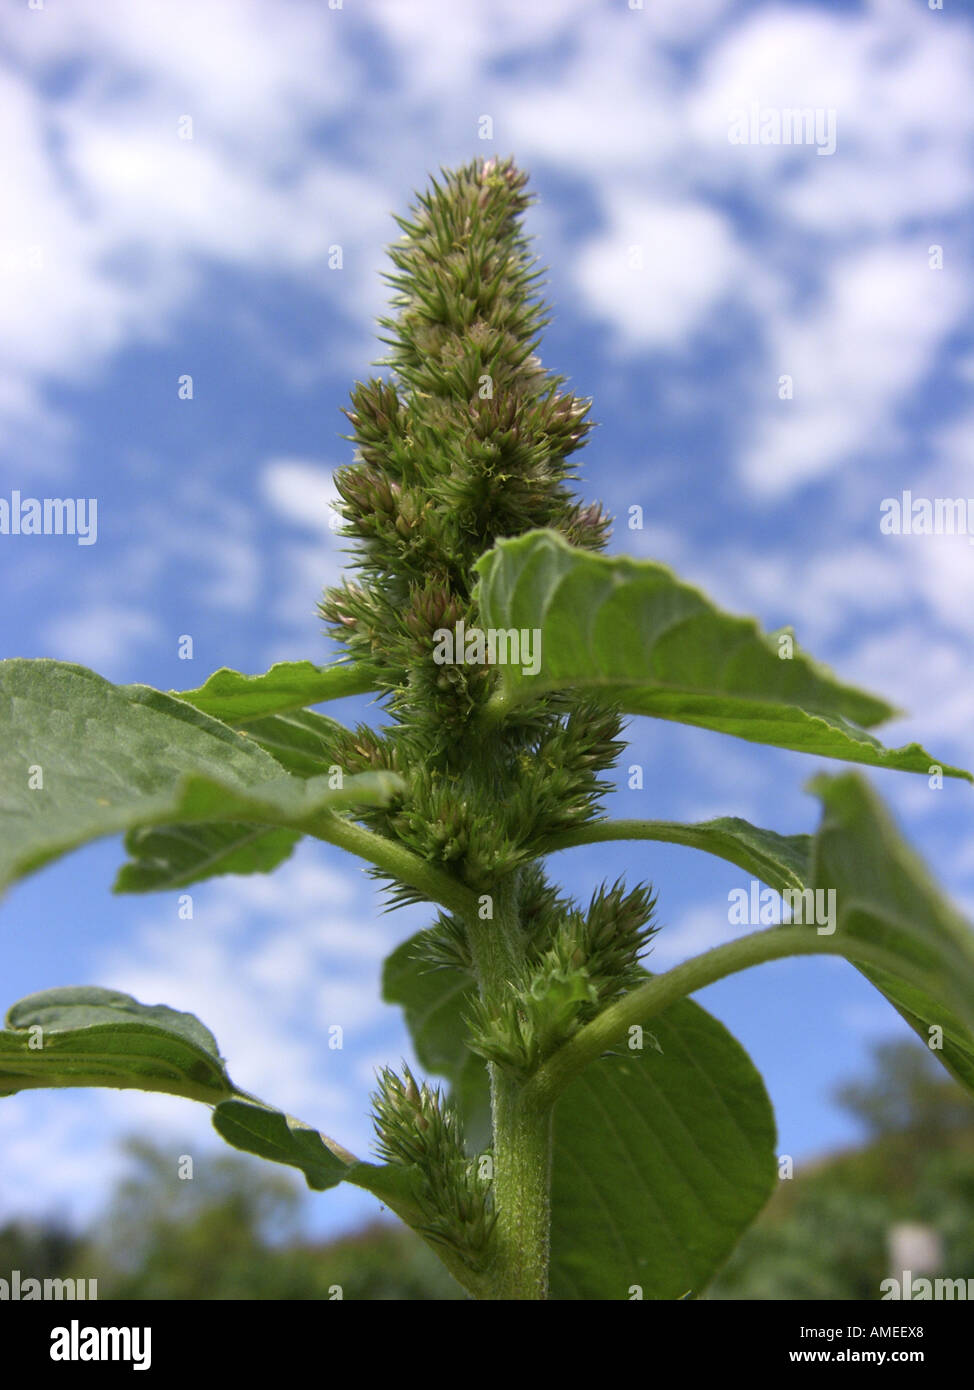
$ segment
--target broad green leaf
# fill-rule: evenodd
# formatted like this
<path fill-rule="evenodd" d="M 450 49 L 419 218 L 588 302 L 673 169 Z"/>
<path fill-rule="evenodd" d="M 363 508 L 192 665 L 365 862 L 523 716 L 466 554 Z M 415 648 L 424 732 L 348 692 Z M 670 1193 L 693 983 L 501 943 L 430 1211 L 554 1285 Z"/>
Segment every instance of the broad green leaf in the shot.
<path fill-rule="evenodd" d="M 316 1190 L 323 1190 L 336 1185 L 345 1178 L 354 1161 L 351 1155 L 331 1147 L 317 1130 L 274 1109 L 240 1099 L 230 1099 L 218 1104 L 213 1113 L 213 1124 L 220 1135 L 233 1146 L 266 1159 L 296 1167 L 302 1171 L 310 1187 Z"/>
<path fill-rule="evenodd" d="M 779 659 L 779 634 L 764 634 L 754 620 L 726 614 L 659 563 L 593 554 L 573 547 L 555 532 L 536 531 L 499 543 L 478 561 L 480 617 L 485 628 L 541 633 L 540 667 L 535 674 L 525 674 L 526 662 L 499 665 L 501 702 L 512 705 L 562 688 L 600 694 L 626 711 L 681 722 L 788 749 L 877 766 L 927 773 L 935 760 L 917 744 L 890 751 L 865 731 L 894 716 L 896 711 L 879 698 L 840 683 L 830 672 L 796 650 L 790 659 Z M 943 765 L 944 773 L 972 780 L 969 773 Z"/>
<path fill-rule="evenodd" d="M 273 756 L 289 772 L 302 778 L 325 774 L 336 763 L 332 751 L 341 737 L 350 732 L 336 721 L 310 710 L 299 710 L 243 721 L 239 730 Z"/>
<path fill-rule="evenodd" d="M 807 880 L 811 837 L 807 835 L 786 836 L 754 826 L 740 818 L 727 817 L 693 824 L 642 820 L 613 820 L 595 821 L 557 837 L 543 849 L 547 852 L 592 843 L 621 840 L 651 840 L 677 844 L 706 851 L 743 868 L 780 892 L 790 888 L 801 888 Z"/>
<path fill-rule="evenodd" d="M 157 1091 L 211 1103 L 223 1101 L 235 1090 L 225 1071 L 214 1036 L 192 1015 L 160 1005 L 147 1007 L 125 993 L 93 987 L 71 987 L 46 990 L 21 1000 L 8 1011 L 5 1028 L 0 1033 L 0 1096 L 30 1088 L 111 1087 Z"/>
<path fill-rule="evenodd" d="M 170 891 L 223 874 L 268 873 L 290 856 L 301 835 L 297 831 L 233 822 L 227 824 L 191 824 L 139 828 L 128 832 L 124 842 L 129 861 L 120 868 L 112 889 L 119 893 Z"/>
<path fill-rule="evenodd" d="M 394 774 L 379 772 L 348 777 L 341 788 L 333 788 L 329 776 L 301 780 L 290 776 L 276 777 L 255 790 L 240 791 L 222 782 L 188 777 L 180 797 L 162 821 L 162 827 L 142 824 L 127 835 L 125 845 L 133 860 L 121 869 L 113 889 L 118 892 L 171 889 L 224 873 L 268 872 L 289 856 L 300 834 L 321 813 L 369 805 L 384 805 L 400 786 Z M 296 829 L 267 829 L 274 826 L 292 826 Z"/>
<path fill-rule="evenodd" d="M 0 887 L 69 850 L 94 839 L 146 826 L 249 822 L 299 830 L 321 814 L 364 804 L 383 804 L 400 786 L 392 774 L 372 773 L 345 779 L 343 788 L 331 788 L 328 777 L 297 778 L 284 773 L 279 763 L 253 742 L 177 699 L 143 686 L 116 687 L 82 667 L 45 660 L 0 661 Z"/>
<path fill-rule="evenodd" d="M 881 947 L 904 962 L 904 977 L 870 967 L 859 967 L 918 1033 L 940 1061 L 974 1094 L 974 931 L 939 891 L 921 860 L 903 840 L 879 798 L 865 780 L 851 773 L 836 777 L 818 776 L 810 787 L 823 800 L 823 821 L 813 841 L 809 882 L 815 892 L 835 890 L 836 943 L 849 937 Z M 927 983 L 921 988 L 908 977 L 918 969 Z M 942 1047 L 930 1046 L 938 1039 L 942 1029 Z"/>
<path fill-rule="evenodd" d="M 10 1008 L 0 1038 L 0 1097 L 28 1089 L 106 1087 L 161 1092 L 212 1104 L 214 1128 L 234 1147 L 301 1169 L 311 1187 L 320 1191 L 344 1180 L 371 1191 L 407 1218 L 410 1214 L 412 1172 L 363 1163 L 307 1125 L 255 1100 L 241 1097 L 226 1072 L 215 1038 L 195 1016 L 162 1005 L 148 1006 L 119 991 L 93 987 L 66 987 L 47 990 L 24 998 Z"/>
<path fill-rule="evenodd" d="M 288 775 L 279 775 L 251 787 L 239 787 L 218 779 L 192 776 L 185 779 L 178 804 L 165 817 L 166 822 L 174 817 L 204 821 L 226 821 L 246 818 L 271 824 L 302 826 L 322 811 L 336 811 L 361 806 L 382 806 L 401 789 L 400 779 L 394 774 L 376 771 L 345 778 L 341 787 L 332 787 L 330 777 L 322 776 L 302 780 Z"/>
<path fill-rule="evenodd" d="M 378 690 L 377 675 L 371 668 L 358 664 L 343 663 L 320 668 L 308 661 L 276 663 L 268 672 L 258 675 L 245 675 L 226 667 L 213 673 L 200 688 L 171 693 L 202 711 L 225 722 L 236 724 L 330 700 Z"/>
<path fill-rule="evenodd" d="M 429 1070 L 452 1079 L 451 1073 L 462 1062 L 464 1053 L 462 1016 L 467 1006 L 473 983 L 467 974 L 459 970 L 432 967 L 420 958 L 416 951 L 426 933 L 420 932 L 399 945 L 386 960 L 383 967 L 382 994 L 384 1001 L 402 1006 L 406 1022 L 420 1063 Z"/>
<path fill-rule="evenodd" d="M 132 861 L 121 868 L 113 889 L 117 892 L 139 892 L 172 890 L 222 874 L 268 873 L 289 857 L 300 836 L 296 831 L 243 823 L 236 824 L 184 825 L 141 828 L 129 832 L 124 845 Z M 254 719 L 237 730 L 274 757 L 291 774 L 303 778 L 326 774 L 337 765 L 328 748 L 347 730 L 335 721 L 308 709 Z"/>
<path fill-rule="evenodd" d="M 300 836 L 296 831 L 244 824 L 180 825 L 130 831 L 124 844 L 132 862 L 122 866 L 113 889 L 117 892 L 138 892 L 172 890 L 222 874 L 268 873 L 289 857 Z M 329 750 L 338 736 L 348 733 L 338 722 L 307 709 L 252 720 L 237 730 L 275 758 L 291 774 L 305 779 L 328 774 L 337 766 Z"/>
<path fill-rule="evenodd" d="M 383 1000 L 402 1006 L 417 1058 L 424 1069 L 449 1080 L 452 1095 L 463 1117 L 465 1136 L 471 1151 L 478 1152 L 490 1143 L 490 1101 L 486 1063 L 466 1047 L 467 1030 L 463 1018 L 473 1000 L 473 985 L 469 976 L 458 970 L 431 967 L 416 955 L 416 950 L 423 936 L 421 932 L 401 944 L 386 960 L 383 971 Z"/>
<path fill-rule="evenodd" d="M 361 1162 L 341 1147 L 304 1123 L 270 1107 L 247 1099 L 233 1098 L 215 1106 L 212 1119 L 215 1129 L 231 1146 L 271 1161 L 299 1168 L 311 1189 L 321 1191 L 345 1181 L 370 1191 L 406 1219 L 414 1215 L 412 1187 L 414 1176 L 412 1169 L 390 1165 L 375 1165 Z"/>
<path fill-rule="evenodd" d="M 642 1049 L 597 1060 L 562 1094 L 555 1107 L 552 1188 L 551 1296 L 558 1299 L 627 1300 L 638 1285 L 644 1299 L 676 1299 L 701 1292 L 768 1199 L 776 1181 L 775 1128 L 771 1106 L 760 1077 L 744 1050 L 718 1021 L 686 999 L 652 1019 Z"/>

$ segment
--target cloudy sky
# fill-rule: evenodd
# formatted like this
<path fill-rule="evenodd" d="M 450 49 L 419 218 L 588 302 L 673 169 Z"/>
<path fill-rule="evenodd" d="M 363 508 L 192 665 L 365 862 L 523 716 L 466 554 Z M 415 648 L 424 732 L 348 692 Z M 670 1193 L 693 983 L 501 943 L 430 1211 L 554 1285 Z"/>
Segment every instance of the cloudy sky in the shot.
<path fill-rule="evenodd" d="M 528 219 L 555 313 L 543 357 L 595 403 L 582 487 L 619 517 L 612 548 L 664 560 L 726 607 L 785 625 L 819 658 L 910 712 L 886 736 L 896 745 L 917 737 L 946 760 L 974 766 L 970 662 L 974 553 L 966 536 L 882 535 L 884 497 L 974 498 L 971 301 L 974 25 L 958 0 L 786 4 L 716 0 L 232 0 L 1 0 L 0 101 L 4 177 L 0 235 L 0 495 L 97 497 L 97 543 L 80 547 L 71 536 L 0 536 L 0 654 L 78 660 L 112 679 L 185 689 L 222 664 L 256 672 L 278 659 L 329 659 L 313 606 L 344 560 L 329 526 L 330 470 L 350 457 L 339 409 L 379 353 L 373 320 L 385 309 L 384 248 L 398 234 L 391 218 L 434 171 L 482 155 L 516 155 L 539 198 Z M 175 895 L 121 899 L 108 893 L 121 847 L 104 842 L 16 887 L 0 907 L 3 1004 L 51 984 L 100 983 L 198 1013 L 216 1033 L 236 1080 L 366 1154 L 370 1142 L 366 1098 L 377 1064 L 411 1055 L 396 1012 L 377 1003 L 382 955 L 425 920 L 423 912 L 384 917 L 358 864 L 312 843 L 271 879 L 219 879 L 196 889 L 193 921 L 179 920 Z M 713 987 L 701 998 L 752 1050 L 778 1110 L 781 1151 L 802 1160 L 856 1135 L 829 1098 L 836 1081 L 864 1068 L 871 1041 L 906 1029 L 852 968 L 835 960 L 782 962 Z M 203 1160 L 213 1144 L 205 1108 L 164 1098 L 90 1092 L 19 1096 L 0 1105 L 0 1216 L 54 1211 L 79 1219 L 97 1209 L 118 1169 L 117 1136 L 135 1129 Z M 682 819 L 734 813 L 785 831 L 812 829 L 817 811 L 803 787 L 817 763 L 701 731 L 640 720 L 625 762 L 645 767 L 645 790 L 618 792 L 612 813 Z M 662 923 L 653 969 L 729 937 L 727 893 L 747 880 L 731 866 L 676 848 L 562 854 L 551 865 L 580 896 L 626 867 L 657 885 Z M 958 903 L 974 908 L 970 789 L 877 772 L 873 778 Z M 738 141 L 734 122 L 809 107 L 832 137 L 795 144 Z M 365 1193 L 337 1191 L 314 1199 L 307 1220 L 317 1230 L 343 1229 L 375 1209 Z M 332 709 L 340 717 L 375 717 L 362 700 Z M 343 1051 L 326 1047 L 333 1023 L 345 1030 Z M 193 636 L 193 661 L 177 656 L 184 634 Z"/>

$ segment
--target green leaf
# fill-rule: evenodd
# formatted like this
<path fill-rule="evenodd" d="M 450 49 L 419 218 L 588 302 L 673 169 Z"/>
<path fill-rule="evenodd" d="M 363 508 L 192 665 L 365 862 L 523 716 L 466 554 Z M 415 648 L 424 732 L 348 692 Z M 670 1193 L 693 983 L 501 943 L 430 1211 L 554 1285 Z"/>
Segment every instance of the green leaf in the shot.
<path fill-rule="evenodd" d="M 305 778 L 326 773 L 336 763 L 332 752 L 340 737 L 350 733 L 345 727 L 336 721 L 310 710 L 298 710 L 282 714 L 261 717 L 243 723 L 239 730 L 270 754 L 290 773 Z"/>
<path fill-rule="evenodd" d="M 140 828 L 128 832 L 124 842 L 129 861 L 120 868 L 113 887 L 116 893 L 136 893 L 174 890 L 223 874 L 243 875 L 270 872 L 289 857 L 301 835 L 296 831 L 232 822 L 228 824 L 195 824 Z"/>
<path fill-rule="evenodd" d="M 654 1018 L 642 1049 L 595 1061 L 562 1095 L 555 1108 L 552 1187 L 551 1297 L 561 1299 L 628 1300 L 637 1285 L 644 1299 L 678 1299 L 688 1292 L 700 1293 L 769 1197 L 776 1180 L 774 1117 L 761 1078 L 741 1046 L 716 1019 L 686 999 Z"/>
<path fill-rule="evenodd" d="M 974 1094 L 974 931 L 941 893 L 916 853 L 904 842 L 878 796 L 862 777 L 849 774 L 812 779 L 811 788 L 823 801 L 823 821 L 813 841 L 809 882 L 814 891 L 835 890 L 836 942 L 851 938 L 881 947 L 903 962 L 904 977 L 869 966 L 859 967 L 928 1044 L 939 1035 L 930 1029 L 943 1029 L 942 1049 L 932 1048 L 933 1054 Z M 917 970 L 928 983 L 922 988 L 907 977 Z"/>
<path fill-rule="evenodd" d="M 146 1006 L 125 993 L 96 987 L 67 987 L 47 990 L 22 999 L 11 1007 L 0 1035 L 0 1097 L 28 1089 L 104 1087 L 128 1088 L 165 1093 L 213 1104 L 213 1125 L 228 1143 L 253 1154 L 301 1169 L 312 1189 L 323 1190 L 345 1180 L 372 1192 L 407 1219 L 416 1215 L 412 1208 L 413 1171 L 363 1163 L 309 1126 L 255 1100 L 241 1097 L 227 1074 L 214 1036 L 195 1016 L 162 1005 Z"/>
<path fill-rule="evenodd" d="M 796 651 L 790 659 L 779 659 L 778 634 L 764 634 L 754 620 L 722 613 L 699 591 L 679 581 L 666 567 L 653 562 L 603 556 L 573 548 L 554 531 L 536 531 L 499 543 L 478 561 L 481 620 L 488 629 L 538 631 L 541 635 L 540 669 L 532 676 L 520 664 L 502 665 L 496 702 L 501 709 L 561 688 L 599 693 L 625 711 L 681 722 L 792 750 L 871 765 L 927 773 L 934 761 L 917 743 L 889 751 L 866 731 L 897 713 L 877 697 L 840 683 L 828 670 Z M 945 774 L 973 780 L 968 772 L 944 766 Z"/>
<path fill-rule="evenodd" d="M 408 1221 L 420 1219 L 414 1205 L 413 1186 L 415 1175 L 412 1168 L 362 1163 L 340 1146 L 303 1122 L 261 1103 L 245 1099 L 235 1098 L 218 1103 L 213 1112 L 213 1124 L 218 1133 L 233 1147 L 268 1160 L 297 1168 L 303 1173 L 310 1188 L 321 1192 L 345 1181 L 370 1191 Z"/>
<path fill-rule="evenodd" d="M 132 862 L 122 866 L 114 885 L 115 892 L 140 892 L 172 890 L 228 872 L 239 875 L 270 872 L 289 857 L 301 835 L 297 832 L 244 823 L 202 825 L 197 824 L 142 828 L 129 832 L 124 844 Z M 305 779 L 327 775 L 336 765 L 329 749 L 338 735 L 348 732 L 338 722 L 307 709 L 255 719 L 238 730 L 277 760 L 290 774 Z M 352 785 L 360 791 L 366 784 L 356 780 Z"/>
<path fill-rule="evenodd" d="M 115 687 L 86 668 L 56 662 L 15 660 L 0 662 L 0 887 L 69 850 L 94 839 L 147 826 L 245 822 L 302 830 L 323 814 L 355 806 L 384 804 L 402 785 L 391 773 L 372 773 L 346 778 L 342 788 L 330 788 L 328 777 L 296 778 L 284 773 L 279 763 L 253 742 L 181 701 L 144 686 Z M 186 873 L 184 858 L 174 872 Z"/>
<path fill-rule="evenodd" d="M 310 1187 L 315 1190 L 324 1190 L 336 1185 L 345 1178 L 355 1159 L 345 1151 L 331 1147 L 317 1130 L 274 1109 L 240 1099 L 223 1100 L 213 1111 L 213 1124 L 219 1134 L 232 1146 L 272 1161 L 296 1167 L 302 1171 Z"/>
<path fill-rule="evenodd" d="M 379 688 L 375 670 L 362 664 L 343 663 L 320 668 L 307 661 L 276 663 L 268 672 L 258 675 L 244 675 L 229 668 L 221 668 L 212 674 L 201 687 L 173 694 L 202 711 L 225 722 L 236 724 L 330 700 L 373 691 Z"/>
<path fill-rule="evenodd" d="M 416 954 L 425 932 L 420 932 L 400 945 L 386 960 L 383 971 L 383 1000 L 402 1007 L 417 1058 L 424 1069 L 447 1080 L 451 1086 L 451 1094 L 463 1117 L 465 1136 L 471 1151 L 480 1152 L 490 1144 L 490 1097 L 486 1063 L 466 1047 L 467 1029 L 463 1019 L 474 999 L 473 981 L 464 972 L 447 968 L 433 968 Z"/>
<path fill-rule="evenodd" d="M 332 788 L 329 776 L 301 780 L 287 775 L 264 783 L 256 792 L 240 792 L 223 782 L 187 777 L 178 800 L 163 819 L 174 824 L 161 828 L 143 825 L 129 832 L 124 843 L 132 861 L 122 867 L 114 885 L 115 892 L 137 892 L 175 888 L 225 873 L 269 872 L 289 856 L 303 829 L 319 815 L 353 807 L 384 804 L 399 790 L 399 778 L 383 771 L 348 777 L 341 788 Z M 268 829 L 268 826 L 296 826 L 298 830 Z"/>
<path fill-rule="evenodd" d="M 138 1088 L 216 1104 L 234 1092 L 212 1034 L 192 1015 L 160 1005 L 147 1007 L 125 993 L 93 987 L 67 987 L 38 992 L 16 1003 L 7 1014 L 5 1030 L 0 1031 L 0 1096 L 31 1088 L 92 1087 Z"/>
<path fill-rule="evenodd" d="M 739 817 L 725 817 L 693 824 L 642 820 L 607 820 L 588 823 L 575 830 L 558 835 L 542 848 L 545 853 L 591 843 L 629 839 L 667 842 L 703 850 L 747 870 L 778 891 L 803 887 L 807 879 L 811 837 L 807 835 L 786 836 L 754 826 Z"/>

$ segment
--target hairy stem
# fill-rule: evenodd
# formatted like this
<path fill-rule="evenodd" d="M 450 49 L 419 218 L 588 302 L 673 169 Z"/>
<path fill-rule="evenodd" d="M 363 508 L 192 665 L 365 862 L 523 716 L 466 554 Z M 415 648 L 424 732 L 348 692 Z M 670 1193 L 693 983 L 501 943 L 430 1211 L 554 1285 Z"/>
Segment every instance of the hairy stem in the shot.
<path fill-rule="evenodd" d="M 332 812 L 325 812 L 296 827 L 305 833 L 338 846 L 368 861 L 416 890 L 426 898 L 465 918 L 477 915 L 477 897 L 472 890 L 451 875 L 424 860 L 406 848 Z"/>
<path fill-rule="evenodd" d="M 509 1076 L 499 1075 L 499 1068 L 491 1063 L 492 1104 L 494 1129 L 494 1194 L 497 1212 L 497 1257 L 490 1297 L 505 1300 L 545 1300 L 548 1295 L 550 1224 L 550 1184 L 552 1129 L 552 1107 L 524 1103 L 524 1086 Z"/>
<path fill-rule="evenodd" d="M 705 851 L 753 873 L 778 891 L 805 886 L 801 878 L 789 866 L 758 852 L 751 846 L 728 839 L 723 841 L 715 837 L 710 826 L 651 820 L 625 819 L 607 819 L 588 823 L 549 837 L 538 851 L 543 855 L 571 848 L 597 843 L 624 840 L 647 840 L 676 844 Z"/>
<path fill-rule="evenodd" d="M 496 1064 L 489 1064 L 493 1129 L 493 1184 L 497 1224 L 495 1229 L 496 1253 L 490 1273 L 490 1298 L 497 1300 L 542 1300 L 547 1299 L 550 1227 L 551 1104 L 546 1101 L 525 1103 L 525 1085 Z M 518 909 L 516 879 L 510 878 L 493 895 L 493 920 L 482 921 L 476 915 L 468 919 L 468 931 L 482 998 L 487 1006 L 501 1002 L 508 992 L 525 949 Z"/>

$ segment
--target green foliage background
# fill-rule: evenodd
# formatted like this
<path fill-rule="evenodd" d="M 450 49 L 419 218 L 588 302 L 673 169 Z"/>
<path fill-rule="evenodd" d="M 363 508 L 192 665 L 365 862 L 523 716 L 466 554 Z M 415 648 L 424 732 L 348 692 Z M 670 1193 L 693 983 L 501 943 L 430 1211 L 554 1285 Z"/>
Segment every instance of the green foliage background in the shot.
<path fill-rule="evenodd" d="M 423 1241 L 402 1224 L 379 1220 L 337 1240 L 318 1245 L 301 1236 L 303 1194 L 289 1177 L 236 1154 L 206 1158 L 190 1182 L 177 1179 L 172 1152 L 135 1139 L 129 1145 L 130 1170 L 103 1216 L 81 1235 L 52 1225 L 9 1224 L 0 1230 L 0 1278 L 19 1268 L 23 1277 L 98 1277 L 100 1298 L 188 1300 L 329 1300 L 339 1285 L 345 1300 L 452 1301 L 466 1297 Z M 876 1047 L 874 1075 L 843 1088 L 837 1098 L 863 1122 L 869 1134 L 864 1144 L 801 1169 L 793 1180 L 780 1182 L 770 1205 L 742 1241 L 705 1296 L 723 1300 L 877 1300 L 881 1280 L 889 1274 L 888 1232 L 894 1222 L 919 1222 L 934 1228 L 943 1244 L 943 1275 L 974 1279 L 974 1114 L 961 1088 L 946 1080 L 918 1045 L 895 1042 Z"/>

